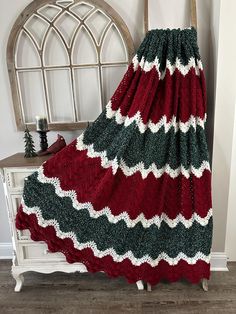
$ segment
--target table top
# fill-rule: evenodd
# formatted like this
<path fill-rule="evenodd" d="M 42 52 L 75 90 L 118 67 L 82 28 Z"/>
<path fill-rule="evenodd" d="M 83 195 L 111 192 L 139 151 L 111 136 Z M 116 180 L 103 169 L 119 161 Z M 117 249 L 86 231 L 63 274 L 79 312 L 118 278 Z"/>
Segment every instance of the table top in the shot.
<path fill-rule="evenodd" d="M 52 154 L 44 156 L 39 156 L 30 158 L 26 158 L 25 159 L 24 154 L 23 152 L 21 153 L 17 153 L 8 157 L 4 159 L 0 160 L 0 168 L 15 167 L 39 167 L 43 162 L 47 160 L 54 155 L 52 155 Z"/>

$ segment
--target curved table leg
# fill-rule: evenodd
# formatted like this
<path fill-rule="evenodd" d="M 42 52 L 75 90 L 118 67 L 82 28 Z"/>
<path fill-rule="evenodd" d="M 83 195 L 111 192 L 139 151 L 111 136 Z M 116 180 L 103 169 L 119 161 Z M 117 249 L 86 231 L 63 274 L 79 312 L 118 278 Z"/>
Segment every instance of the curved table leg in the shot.
<path fill-rule="evenodd" d="M 147 283 L 147 291 L 150 292 L 152 291 L 152 287 L 151 284 Z"/>
<path fill-rule="evenodd" d="M 24 276 L 20 273 L 15 273 L 13 272 L 12 274 L 16 282 L 16 284 L 14 290 L 16 292 L 20 292 L 24 281 Z"/>
<path fill-rule="evenodd" d="M 136 283 L 138 290 L 144 290 L 144 288 L 143 281 L 141 280 L 137 281 Z"/>
<path fill-rule="evenodd" d="M 208 280 L 204 278 L 204 280 L 203 278 L 201 282 L 202 288 L 203 290 L 207 292 L 209 288 L 208 287 Z"/>

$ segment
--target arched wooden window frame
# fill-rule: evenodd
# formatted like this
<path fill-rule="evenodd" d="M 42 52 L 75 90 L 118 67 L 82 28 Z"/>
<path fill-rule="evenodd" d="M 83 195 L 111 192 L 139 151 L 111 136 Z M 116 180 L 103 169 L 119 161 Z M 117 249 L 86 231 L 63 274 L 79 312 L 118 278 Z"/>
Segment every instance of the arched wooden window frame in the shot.
<path fill-rule="evenodd" d="M 23 110 L 19 93 L 19 88 L 17 78 L 17 71 L 15 59 L 16 57 L 16 53 L 17 41 L 21 31 L 24 29 L 24 25 L 31 16 L 35 14 L 39 15 L 38 10 L 46 5 L 58 5 L 59 2 L 70 5 L 63 7 L 60 13 L 69 10 L 70 6 L 80 3 L 86 3 L 91 5 L 94 7 L 93 11 L 99 9 L 109 17 L 110 21 L 106 28 L 107 31 L 113 22 L 121 36 L 127 52 L 127 62 L 123 62 L 123 64 L 128 64 L 131 60 L 134 53 L 134 47 L 132 38 L 127 26 L 123 20 L 115 10 L 103 0 L 67 0 L 69 1 L 61 0 L 35 0 L 28 5 L 18 17 L 12 29 L 8 40 L 7 51 L 7 63 L 11 88 L 16 125 L 18 130 L 24 130 L 26 125 L 27 125 L 30 130 L 35 130 L 35 123 L 26 123 L 24 120 Z M 86 127 L 89 121 L 82 121 L 51 123 L 49 120 L 49 128 L 52 130 L 69 130 L 82 129 Z M 96 47 L 98 54 L 98 58 L 99 76 L 101 73 L 102 63 L 100 59 L 100 46 L 96 43 Z M 73 66 L 71 62 L 71 56 L 69 66 L 71 72 Z M 40 69 L 45 70 L 42 61 Z M 81 18 L 80 22 L 83 26 L 84 22 Z M 69 13 L 73 15 L 73 12 L 69 11 Z M 50 22 L 52 27 L 54 22 Z M 105 106 L 104 102 L 102 102 L 102 106 Z M 102 84 L 101 80 L 100 76 L 100 84 Z M 76 16 L 77 20 L 78 16 Z M 69 55 L 70 51 L 68 51 Z"/>

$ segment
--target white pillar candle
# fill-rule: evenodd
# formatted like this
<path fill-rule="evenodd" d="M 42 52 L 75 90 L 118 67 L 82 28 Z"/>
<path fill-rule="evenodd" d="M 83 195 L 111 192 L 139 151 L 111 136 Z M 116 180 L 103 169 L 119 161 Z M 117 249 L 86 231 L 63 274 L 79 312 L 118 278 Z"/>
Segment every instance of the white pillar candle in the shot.
<path fill-rule="evenodd" d="M 45 117 L 37 116 L 35 117 L 36 119 L 36 131 L 48 131 L 48 127 L 47 118 Z"/>

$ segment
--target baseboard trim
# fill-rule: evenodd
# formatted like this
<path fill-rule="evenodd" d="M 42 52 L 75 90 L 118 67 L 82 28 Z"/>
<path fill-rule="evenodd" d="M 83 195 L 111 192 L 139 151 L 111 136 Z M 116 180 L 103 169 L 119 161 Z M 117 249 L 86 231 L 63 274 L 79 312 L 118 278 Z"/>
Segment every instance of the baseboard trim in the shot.
<path fill-rule="evenodd" d="M 222 252 L 212 252 L 211 257 L 211 271 L 228 271 L 227 264 L 227 258 L 226 253 Z M 13 248 L 11 243 L 0 243 L 0 260 L 3 260 L 12 259 L 13 252 Z"/>
<path fill-rule="evenodd" d="M 225 252 L 212 252 L 211 257 L 211 271 L 228 271 L 227 262 L 227 256 Z"/>
<path fill-rule="evenodd" d="M 13 253 L 13 248 L 12 243 L 0 243 L 0 260 L 8 259 L 12 259 Z"/>

